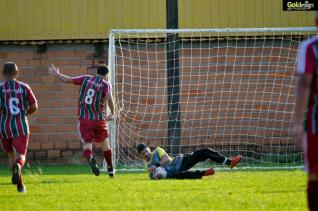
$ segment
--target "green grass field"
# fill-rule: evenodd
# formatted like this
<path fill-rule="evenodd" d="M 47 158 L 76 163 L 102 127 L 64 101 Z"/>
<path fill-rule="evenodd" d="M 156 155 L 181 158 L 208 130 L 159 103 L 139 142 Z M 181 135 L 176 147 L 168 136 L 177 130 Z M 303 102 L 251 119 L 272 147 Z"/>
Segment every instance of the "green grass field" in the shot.
<path fill-rule="evenodd" d="M 306 174 L 300 170 L 266 171 L 253 170 L 229 171 L 219 171 L 213 176 L 207 177 L 201 180 L 149 180 L 145 173 L 118 173 L 114 179 L 110 179 L 105 173 L 97 177 L 88 172 L 88 166 L 56 166 L 25 168 L 23 172 L 28 193 L 18 193 L 15 186 L 11 184 L 11 177 L 8 169 L 0 166 L 0 210 L 116 210 L 259 210 L 306 210 L 306 200 L 305 196 L 306 182 Z"/>

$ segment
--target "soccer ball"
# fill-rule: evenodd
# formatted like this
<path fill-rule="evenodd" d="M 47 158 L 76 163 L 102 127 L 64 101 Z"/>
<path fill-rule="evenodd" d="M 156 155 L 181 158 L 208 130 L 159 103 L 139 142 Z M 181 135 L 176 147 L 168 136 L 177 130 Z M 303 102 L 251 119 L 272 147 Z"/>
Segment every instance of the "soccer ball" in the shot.
<path fill-rule="evenodd" d="M 157 179 L 162 179 L 166 178 L 167 174 L 167 173 L 165 169 L 161 167 L 157 167 L 155 170 L 154 178 L 155 177 Z"/>

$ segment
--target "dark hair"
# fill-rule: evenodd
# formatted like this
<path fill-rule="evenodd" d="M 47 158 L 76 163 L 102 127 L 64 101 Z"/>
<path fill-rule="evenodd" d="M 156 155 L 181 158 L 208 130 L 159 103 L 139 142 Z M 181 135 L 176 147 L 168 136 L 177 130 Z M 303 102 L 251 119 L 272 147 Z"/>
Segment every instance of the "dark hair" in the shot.
<path fill-rule="evenodd" d="M 3 69 L 2 75 L 3 74 L 5 76 L 13 76 L 17 75 L 18 70 L 17 65 L 13 62 L 8 62 L 4 64 Z"/>
<path fill-rule="evenodd" d="M 136 148 L 138 153 L 140 153 L 148 146 L 146 144 L 142 143 L 141 143 L 137 145 Z"/>
<path fill-rule="evenodd" d="M 99 65 L 97 68 L 97 74 L 104 76 L 109 73 L 109 71 L 107 65 Z"/>

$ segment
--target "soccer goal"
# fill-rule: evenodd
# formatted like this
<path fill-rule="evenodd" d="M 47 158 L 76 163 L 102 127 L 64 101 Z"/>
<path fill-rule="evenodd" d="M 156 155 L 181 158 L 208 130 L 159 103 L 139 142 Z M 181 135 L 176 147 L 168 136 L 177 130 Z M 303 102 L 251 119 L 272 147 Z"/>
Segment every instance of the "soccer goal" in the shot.
<path fill-rule="evenodd" d="M 188 153 L 194 150 L 207 147 L 212 148 L 229 157 L 240 154 L 244 157 L 239 167 L 256 168 L 284 168 L 299 167 L 303 165 L 302 152 L 295 145 L 293 134 L 296 78 L 295 69 L 298 47 L 301 41 L 315 34 L 315 28 L 241 28 L 236 29 L 227 29 L 133 30 L 111 30 L 109 34 L 109 63 L 116 107 L 117 119 L 111 126 L 111 144 L 114 151 L 114 160 L 118 168 L 137 169 L 143 166 L 142 161 L 137 155 L 135 145 L 142 142 L 152 146 L 161 146 L 172 156 L 178 153 Z"/>

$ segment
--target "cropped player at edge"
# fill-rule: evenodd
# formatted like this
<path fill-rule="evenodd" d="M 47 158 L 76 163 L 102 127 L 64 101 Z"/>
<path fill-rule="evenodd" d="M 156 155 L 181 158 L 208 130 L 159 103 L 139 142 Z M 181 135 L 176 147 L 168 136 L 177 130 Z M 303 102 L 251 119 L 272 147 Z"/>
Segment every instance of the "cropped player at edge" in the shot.
<path fill-rule="evenodd" d="M 149 176 L 152 179 L 162 179 L 166 178 L 173 179 L 200 179 L 204 176 L 210 176 L 214 174 L 214 169 L 210 168 L 205 170 L 190 171 L 191 168 L 198 163 L 209 159 L 218 163 L 222 163 L 229 166 L 230 168 L 234 168 L 241 160 L 241 156 L 239 155 L 230 159 L 213 150 L 208 148 L 200 149 L 185 155 L 181 154 L 173 158 L 168 155 L 165 150 L 160 147 L 156 147 L 154 151 L 151 151 L 149 147 L 143 143 L 139 143 L 136 147 L 138 153 L 147 163 L 146 165 Z"/>
<path fill-rule="evenodd" d="M 318 68 L 318 34 L 302 42 L 299 48 L 297 63 L 297 75 L 300 77 L 297 85 L 296 94 L 295 117 L 296 122 L 294 131 L 296 140 L 298 145 L 303 147 L 304 153 L 305 169 L 308 173 L 307 192 L 307 196 L 308 206 L 311 211 L 318 211 L 318 137 L 318 117 L 317 113 L 318 105 L 318 78 L 317 74 Z M 315 23 L 318 28 L 318 12 L 316 13 Z"/>
<path fill-rule="evenodd" d="M 9 161 L 12 168 L 12 184 L 16 184 L 18 192 L 27 192 L 23 182 L 22 169 L 25 163 L 27 149 L 29 138 L 29 128 L 27 119 L 27 115 L 30 115 L 38 109 L 37 101 L 30 87 L 25 83 L 16 80 L 18 73 L 18 68 L 16 64 L 12 62 L 8 62 L 4 64 L 2 73 L 4 77 L 5 81 L 0 84 L 0 134 L 4 150 L 8 153 Z"/>
<path fill-rule="evenodd" d="M 78 115 L 79 119 L 78 124 L 78 130 L 83 149 L 83 154 L 88 160 L 93 173 L 99 177 L 100 171 L 92 152 L 92 142 L 94 141 L 102 144 L 102 148 L 105 159 L 107 163 L 108 173 L 111 178 L 114 177 L 115 172 L 112 163 L 112 153 L 108 139 L 108 133 L 106 121 L 111 121 L 114 117 L 114 105 L 112 95 L 112 88 L 110 84 L 106 79 L 109 71 L 107 65 L 99 65 L 97 68 L 97 76 L 83 75 L 75 77 L 70 77 L 60 73 L 58 68 L 57 68 L 52 65 L 48 72 L 57 77 L 65 83 L 72 83 L 81 86 L 80 89 L 78 103 Z M 106 118 L 106 112 L 107 104 L 110 109 L 111 115 Z"/>

